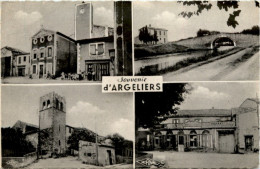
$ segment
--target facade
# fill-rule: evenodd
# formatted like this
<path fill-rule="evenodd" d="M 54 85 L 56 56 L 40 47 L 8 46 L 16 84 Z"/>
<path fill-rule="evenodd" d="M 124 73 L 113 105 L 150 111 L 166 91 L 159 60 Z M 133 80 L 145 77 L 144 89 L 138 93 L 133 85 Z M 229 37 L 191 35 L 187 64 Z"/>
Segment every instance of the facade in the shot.
<path fill-rule="evenodd" d="M 158 42 L 156 43 L 163 44 L 168 42 L 168 30 L 163 28 L 159 28 L 153 27 L 150 25 L 148 25 L 147 28 L 150 35 L 154 35 L 156 33 L 158 40 Z M 140 41 L 139 38 L 140 37 L 136 37 L 135 40 L 135 44 L 138 44 L 142 42 Z M 147 26 L 145 26 L 141 28 L 140 27 L 139 31 L 145 27 Z"/>
<path fill-rule="evenodd" d="M 86 77 L 86 79 L 96 81 L 101 81 L 103 76 L 113 76 L 115 67 L 114 66 L 114 60 L 113 58 L 115 54 L 114 45 L 114 40 L 113 38 L 114 32 L 113 28 L 106 26 L 93 25 L 93 7 L 91 3 L 84 3 L 76 5 L 75 20 L 75 37 L 77 45 L 78 58 L 77 63 L 77 74 L 82 74 L 83 73 Z"/>
<path fill-rule="evenodd" d="M 58 78 L 63 73 L 76 73 L 77 67 L 77 51 L 75 41 L 71 38 L 59 32 L 55 32 L 50 30 L 47 30 L 42 28 L 42 29 L 33 36 L 32 35 L 31 62 L 31 73 L 33 78 L 46 78 L 48 74 Z"/>
<path fill-rule="evenodd" d="M 2 77 L 15 76 L 25 76 L 29 74 L 30 66 L 30 53 L 14 48 L 6 46 L 1 49 L 1 75 Z"/>
<path fill-rule="evenodd" d="M 253 99 L 247 99 L 240 107 L 231 110 L 227 109 L 215 109 L 193 110 L 181 110 L 177 112 L 177 114 L 171 116 L 165 121 L 151 129 L 146 130 L 146 131 L 139 129 L 137 136 L 138 149 L 170 149 L 178 151 L 188 151 L 197 150 L 206 152 L 211 151 L 223 153 L 228 153 L 252 151 L 257 151 L 258 149 L 259 132 L 258 121 L 258 110 L 259 102 Z M 245 106 L 250 106 L 250 108 L 245 108 Z"/>
<path fill-rule="evenodd" d="M 116 164 L 115 151 L 115 150 L 111 143 L 106 142 L 98 143 L 94 143 L 80 140 L 79 143 L 79 159 L 85 163 L 87 164 L 91 164 L 101 166 L 111 165 Z"/>
<path fill-rule="evenodd" d="M 45 153 L 49 154 L 64 154 L 66 151 L 66 102 L 64 98 L 53 92 L 39 98 L 40 99 L 39 116 L 39 126 L 41 133 L 41 139 L 40 141 L 41 151 L 47 152 Z"/>

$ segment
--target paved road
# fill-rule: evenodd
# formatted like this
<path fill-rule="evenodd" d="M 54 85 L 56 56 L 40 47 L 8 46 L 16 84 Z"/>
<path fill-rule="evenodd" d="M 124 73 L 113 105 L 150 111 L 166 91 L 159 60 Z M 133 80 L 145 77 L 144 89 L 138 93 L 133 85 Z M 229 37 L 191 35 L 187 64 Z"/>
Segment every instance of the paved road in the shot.
<path fill-rule="evenodd" d="M 54 159 L 52 158 L 45 159 L 41 159 L 38 161 L 34 163 L 27 167 L 28 168 L 34 168 L 32 169 L 41 168 L 102 168 L 104 167 L 100 167 L 93 165 L 83 164 L 82 161 L 78 160 L 77 157 L 73 157 L 69 156 L 67 157 Z M 116 164 L 118 165 L 107 166 L 104 168 L 133 168 L 132 165 L 126 164 Z"/>
<path fill-rule="evenodd" d="M 171 151 L 165 152 L 154 151 L 152 152 L 146 152 L 148 153 L 152 153 L 153 155 L 153 159 L 156 160 L 165 160 L 169 168 L 260 168 L 256 166 L 258 166 L 258 162 L 259 158 L 258 154 L 229 154 L 211 153 L 207 153 L 185 152 L 175 152 Z"/>
<path fill-rule="evenodd" d="M 207 64 L 203 65 L 190 69 L 188 68 L 184 68 L 175 72 L 171 72 L 164 75 L 163 77 L 164 81 L 188 81 L 186 80 L 193 81 L 205 81 L 210 80 L 221 81 L 244 80 L 258 80 L 259 78 L 259 52 L 246 61 L 236 65 L 237 66 L 233 66 L 230 63 L 234 62 L 237 59 L 241 57 L 246 53 L 250 51 L 252 49 L 246 49 L 239 52 L 229 56 L 212 62 Z"/>

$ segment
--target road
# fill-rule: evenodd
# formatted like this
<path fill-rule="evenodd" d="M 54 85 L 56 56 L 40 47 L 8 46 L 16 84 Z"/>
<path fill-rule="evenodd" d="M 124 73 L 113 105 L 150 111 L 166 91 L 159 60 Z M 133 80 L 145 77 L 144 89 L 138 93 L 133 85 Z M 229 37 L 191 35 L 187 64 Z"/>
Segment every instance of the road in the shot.
<path fill-rule="evenodd" d="M 199 66 L 199 63 L 197 67 L 193 65 L 192 66 L 181 69 L 175 72 L 170 72 L 164 75 L 163 76 L 164 81 L 204 81 L 212 80 L 217 81 L 222 81 L 245 80 L 258 80 L 259 78 L 259 51 L 250 58 L 244 62 L 239 63 L 235 66 L 230 63 L 232 63 L 237 59 L 241 57 L 246 53 L 248 53 L 251 49 L 247 48 L 239 52 L 215 61 Z"/>
<path fill-rule="evenodd" d="M 146 152 L 148 153 L 152 153 L 154 158 L 152 159 L 162 161 L 160 160 L 166 161 L 167 164 L 169 168 L 259 168 L 258 165 L 259 158 L 258 154 L 231 154 L 209 153 L 186 152 L 164 151 L 166 152 L 164 152 L 155 151 L 151 152 Z"/>
<path fill-rule="evenodd" d="M 128 164 L 119 164 L 103 167 L 101 167 L 93 165 L 83 164 L 82 161 L 78 160 L 77 157 L 73 157 L 69 156 L 68 157 L 53 159 L 55 158 L 41 159 L 32 164 L 25 168 L 34 168 L 32 169 L 41 168 L 133 168 L 132 165 Z"/>

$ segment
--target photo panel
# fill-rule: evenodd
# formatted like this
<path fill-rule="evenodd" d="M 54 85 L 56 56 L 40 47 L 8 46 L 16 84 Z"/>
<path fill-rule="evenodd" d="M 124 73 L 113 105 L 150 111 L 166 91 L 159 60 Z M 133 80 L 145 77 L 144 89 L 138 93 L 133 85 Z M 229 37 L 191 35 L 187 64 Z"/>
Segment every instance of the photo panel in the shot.
<path fill-rule="evenodd" d="M 259 3 L 252 1 L 246 1 L 242 2 L 234 1 L 230 2 L 216 1 L 188 1 L 133 1 L 133 25 L 134 47 L 134 71 L 135 75 L 145 75 L 149 76 L 156 75 L 162 75 L 165 82 L 174 81 L 255 81 L 259 79 Z"/>
<path fill-rule="evenodd" d="M 135 128 L 136 132 L 135 143 L 135 167 L 138 168 L 203 168 L 257 168 L 259 164 L 259 98 L 256 94 L 260 91 L 258 83 L 221 82 L 197 82 L 195 83 L 165 83 L 163 86 L 163 92 L 153 92 L 135 93 Z"/>
<path fill-rule="evenodd" d="M 2 168 L 19 168 L 23 167 L 30 168 L 100 168 L 104 167 L 121 168 L 133 168 L 133 152 L 134 130 L 133 97 L 132 93 L 105 94 L 101 92 L 101 85 L 81 85 L 59 86 L 2 86 L 2 105 L 1 109 L 2 115 L 1 119 L 2 147 Z"/>

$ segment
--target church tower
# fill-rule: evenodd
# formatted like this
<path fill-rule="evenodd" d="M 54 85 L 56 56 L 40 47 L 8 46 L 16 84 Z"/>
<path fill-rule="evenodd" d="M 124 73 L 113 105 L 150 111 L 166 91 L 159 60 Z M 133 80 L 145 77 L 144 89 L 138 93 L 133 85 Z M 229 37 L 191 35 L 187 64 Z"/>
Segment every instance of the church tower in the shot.
<path fill-rule="evenodd" d="M 85 2 L 81 4 L 77 4 L 75 7 L 75 40 L 90 39 L 93 29 L 93 7 L 91 2 L 85 3 Z"/>
<path fill-rule="evenodd" d="M 40 135 L 39 145 L 41 146 L 41 151 L 45 151 L 47 153 L 57 154 L 61 154 L 65 153 L 66 141 L 65 135 L 66 133 L 66 103 L 65 98 L 60 96 L 54 92 L 45 95 L 41 97 L 40 96 L 39 117 L 39 126 L 41 134 Z"/>

